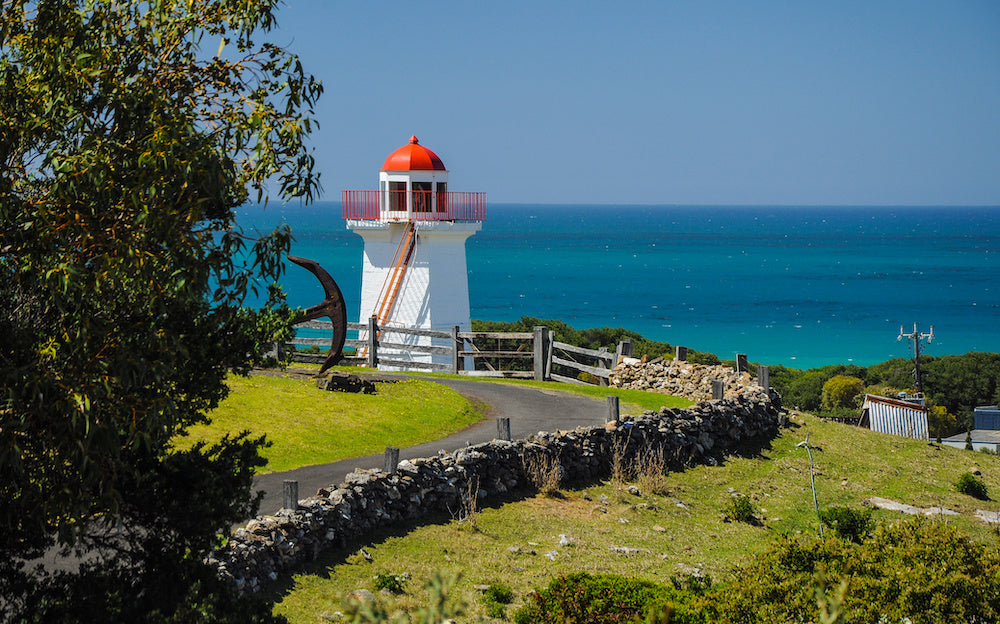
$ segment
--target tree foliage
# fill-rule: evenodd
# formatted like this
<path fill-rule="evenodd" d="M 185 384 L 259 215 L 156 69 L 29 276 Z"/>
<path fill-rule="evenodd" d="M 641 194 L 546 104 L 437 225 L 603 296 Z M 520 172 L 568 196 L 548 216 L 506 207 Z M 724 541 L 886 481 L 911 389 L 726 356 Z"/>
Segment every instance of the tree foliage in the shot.
<path fill-rule="evenodd" d="M 824 383 L 821 398 L 822 408 L 829 410 L 858 407 L 858 398 L 864 391 L 865 385 L 862 379 L 846 375 L 835 375 Z"/>
<path fill-rule="evenodd" d="M 249 486 L 263 440 L 243 435 L 180 452 L 171 448 L 170 439 L 201 421 L 224 395 L 226 371 L 246 372 L 265 342 L 287 325 L 289 312 L 273 283 L 281 274 L 290 236 L 287 228 L 252 238 L 236 228 L 233 209 L 251 198 L 265 201 L 269 194 L 310 199 L 319 184 L 305 140 L 312 127 L 312 106 L 322 90 L 290 53 L 255 39 L 273 27 L 276 0 L 146 0 L 7 0 L 0 5 L 0 321 L 0 497 L 1 580 L 24 598 L 5 603 L 6 610 L 40 620 L 81 598 L 81 588 L 114 585 L 118 591 L 88 597 L 88 621 L 201 621 L 189 612 L 204 603 L 204 621 L 246 613 L 223 605 L 200 561 L 220 530 L 255 509 Z M 98 557 L 76 574 L 47 575 L 21 565 L 55 543 L 92 550 Z M 267 285 L 270 297 L 264 310 L 244 309 L 244 298 Z M 117 599 L 113 596 L 161 596 L 151 600 Z M 152 591 L 157 582 L 171 593 Z"/>

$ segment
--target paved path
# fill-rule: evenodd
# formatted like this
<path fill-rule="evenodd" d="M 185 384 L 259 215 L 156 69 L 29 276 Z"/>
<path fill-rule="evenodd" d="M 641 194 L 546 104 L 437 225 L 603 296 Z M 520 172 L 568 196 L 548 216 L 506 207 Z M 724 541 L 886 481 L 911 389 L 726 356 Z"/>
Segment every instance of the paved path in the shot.
<path fill-rule="evenodd" d="M 513 384 L 478 381 L 421 378 L 451 388 L 468 398 L 484 402 L 488 407 L 485 419 L 460 432 L 436 441 L 401 449 L 400 459 L 434 456 L 441 450 L 452 451 L 467 445 L 488 442 L 496 437 L 496 418 L 510 418 L 512 439 L 518 439 L 540 431 L 551 431 L 604 423 L 607 412 L 606 401 L 568 393 L 537 389 Z M 254 491 L 261 490 L 265 492 L 259 511 L 263 514 L 272 514 L 281 507 L 283 480 L 297 480 L 299 484 L 299 498 L 305 498 L 314 494 L 320 488 L 341 483 L 347 474 L 358 468 L 380 468 L 383 464 L 383 454 L 346 459 L 328 464 L 308 466 L 289 471 L 257 475 L 254 480 Z"/>

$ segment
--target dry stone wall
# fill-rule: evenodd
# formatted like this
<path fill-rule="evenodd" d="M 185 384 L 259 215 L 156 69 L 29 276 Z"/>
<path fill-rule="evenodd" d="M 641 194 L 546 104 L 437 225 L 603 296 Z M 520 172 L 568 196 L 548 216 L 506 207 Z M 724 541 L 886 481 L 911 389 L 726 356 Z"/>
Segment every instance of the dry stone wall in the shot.
<path fill-rule="evenodd" d="M 661 392 L 698 401 L 712 399 L 712 381 L 722 381 L 725 387 L 724 396 L 737 396 L 749 394 L 765 392 L 756 385 L 749 373 L 736 371 L 730 367 L 705 365 L 678 360 L 645 362 L 637 360 L 623 362 L 610 374 L 609 383 L 613 387 Z"/>
<path fill-rule="evenodd" d="M 298 508 L 256 518 L 233 533 L 227 545 L 211 556 L 223 575 L 242 591 L 254 591 L 295 563 L 315 558 L 325 548 L 344 545 L 379 528 L 412 521 L 439 512 L 458 514 L 469 496 L 489 497 L 515 490 L 531 491 L 538 481 L 531 468 L 541 465 L 556 470 L 562 483 L 584 482 L 608 475 L 615 454 L 633 462 L 651 452 L 664 457 L 672 468 L 703 462 L 711 463 L 741 442 L 757 437 L 773 435 L 779 424 L 779 408 L 762 392 L 742 392 L 718 401 L 706 401 L 686 409 L 662 409 L 598 426 L 549 433 L 541 432 L 524 440 L 491 442 L 428 458 L 401 461 L 393 474 L 377 470 L 359 470 L 349 474 L 343 483 L 319 490 L 316 495 L 298 502 Z"/>

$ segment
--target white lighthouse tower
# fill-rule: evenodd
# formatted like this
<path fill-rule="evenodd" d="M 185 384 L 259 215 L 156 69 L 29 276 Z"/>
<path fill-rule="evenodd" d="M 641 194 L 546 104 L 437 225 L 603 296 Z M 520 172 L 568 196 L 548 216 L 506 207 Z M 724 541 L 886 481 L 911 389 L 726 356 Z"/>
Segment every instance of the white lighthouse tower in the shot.
<path fill-rule="evenodd" d="M 406 363 L 378 366 L 384 370 L 426 369 L 438 365 L 451 367 L 453 357 L 449 354 L 415 353 L 406 347 L 415 345 L 453 347 L 448 339 L 392 332 L 393 327 L 450 332 L 455 325 L 462 331 L 471 331 L 465 241 L 481 228 L 485 215 L 485 193 L 448 192 L 448 173 L 441 159 L 411 136 L 409 143 L 388 155 L 379 174 L 379 188 L 375 191 L 343 191 L 343 214 L 349 228 L 364 238 L 361 298 L 359 321 L 365 323 L 373 315 L 380 330 L 380 342 L 406 346 L 398 348 L 384 346 L 378 351 L 379 359 Z"/>

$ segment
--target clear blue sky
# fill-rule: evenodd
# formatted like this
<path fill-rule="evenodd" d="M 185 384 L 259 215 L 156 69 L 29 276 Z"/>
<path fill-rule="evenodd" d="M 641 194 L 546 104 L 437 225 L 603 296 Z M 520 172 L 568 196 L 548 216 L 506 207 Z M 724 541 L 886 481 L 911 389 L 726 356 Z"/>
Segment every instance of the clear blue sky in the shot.
<path fill-rule="evenodd" d="M 450 171 L 450 190 L 487 191 L 490 203 L 1000 205 L 1000 3 L 995 0 L 771 2 L 345 2 L 330 0 L 287 0 L 271 39 L 294 50 L 326 89 L 317 112 L 321 127 L 313 139 L 326 200 L 339 200 L 341 190 L 375 188 L 383 159 L 413 134 L 441 156 Z"/>

